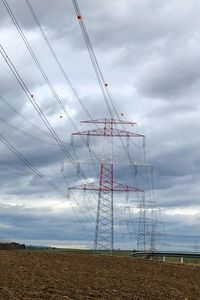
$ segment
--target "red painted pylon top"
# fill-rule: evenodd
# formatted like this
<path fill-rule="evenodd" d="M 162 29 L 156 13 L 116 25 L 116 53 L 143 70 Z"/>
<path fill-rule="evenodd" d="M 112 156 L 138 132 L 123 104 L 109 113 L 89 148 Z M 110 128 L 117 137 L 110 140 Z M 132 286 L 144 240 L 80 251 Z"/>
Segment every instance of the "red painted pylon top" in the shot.
<path fill-rule="evenodd" d="M 91 123 L 106 124 L 104 123 L 109 124 L 118 124 L 131 125 L 135 125 L 138 123 L 123 120 L 121 119 L 105 118 L 105 119 L 89 120 L 85 121 L 81 121 L 81 123 Z"/>

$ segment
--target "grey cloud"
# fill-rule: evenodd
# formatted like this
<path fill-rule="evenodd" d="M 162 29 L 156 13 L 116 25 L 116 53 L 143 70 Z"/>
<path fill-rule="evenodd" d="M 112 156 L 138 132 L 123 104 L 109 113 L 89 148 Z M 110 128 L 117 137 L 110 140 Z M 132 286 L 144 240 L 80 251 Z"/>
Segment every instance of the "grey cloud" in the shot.
<path fill-rule="evenodd" d="M 185 98 L 185 94 L 189 96 L 190 92 L 195 86 L 197 84 L 199 84 L 199 67 L 197 62 L 199 61 L 199 53 L 194 49 L 184 49 L 186 48 L 173 52 L 166 57 L 161 57 L 150 63 L 145 67 L 142 74 L 139 78 L 139 83 L 138 87 L 141 92 L 151 97 L 158 97 L 172 99 L 176 101 L 177 96 L 183 95 Z"/>
<path fill-rule="evenodd" d="M 199 86 L 199 31 L 197 25 L 199 21 L 199 4 L 191 0 L 186 3 L 170 1 L 164 3 L 159 1 L 113 1 L 90 2 L 85 0 L 80 3 L 86 25 L 99 60 L 108 79 L 112 93 L 126 118 L 143 123 L 143 128 L 137 128 L 138 132 L 145 130 L 148 139 L 147 148 L 147 157 L 154 166 L 155 176 L 156 201 L 164 208 L 195 208 L 198 203 L 198 186 L 200 162 L 199 157 L 199 107 L 198 102 Z M 30 1 L 38 15 L 40 21 L 73 84 L 94 119 L 109 115 L 97 84 L 71 3 L 60 1 Z M 74 155 L 70 145 L 70 134 L 76 130 L 62 112 L 52 96 L 21 41 L 1 4 L 0 9 L 2 40 L 6 50 L 52 125 L 72 155 Z M 60 162 L 66 158 L 58 146 L 54 145 L 55 141 L 44 133 L 30 125 L 1 103 L 0 110 L 0 118 L 5 120 L 8 124 L 1 122 L 1 133 L 5 135 L 12 144 L 16 146 L 31 163 L 61 188 L 66 190 L 66 186 L 60 172 Z M 70 212 L 66 208 L 66 214 L 53 213 L 41 214 L 37 211 L 22 211 L 18 216 L 15 211 L 11 214 L 7 210 L 2 217 L 3 222 L 12 228 L 3 232 L 3 237 L 15 237 L 19 240 L 54 240 L 87 239 L 86 235 L 82 238 Z M 32 19 L 24 2 L 9 1 L 9 2 L 45 70 L 80 131 L 95 128 L 91 126 L 80 126 L 79 121 L 88 118 L 61 75 L 45 45 Z M 18 204 L 22 198 L 27 200 L 27 205 L 34 199 L 36 203 L 45 202 L 44 195 L 57 197 L 54 192 L 1 145 L 1 164 L 0 177 L 2 186 L 1 191 L 1 200 L 13 199 L 13 203 Z M 0 94 L 4 97 L 32 122 L 47 133 L 45 127 L 17 84 L 0 66 Z M 190 235 L 199 219 L 188 217 L 188 223 L 184 225 L 184 217 L 173 217 L 169 214 L 166 218 L 171 233 L 177 227 L 180 234 L 182 225 Z M 78 158 L 90 158 L 88 151 L 78 136 L 74 145 Z M 71 164 L 64 169 L 70 185 L 75 185 L 80 182 L 75 169 Z M 131 182 L 131 173 L 124 168 L 118 168 L 116 181 Z M 84 173 L 93 178 L 96 172 L 89 166 L 84 166 Z M 90 139 L 95 151 L 100 150 L 100 145 L 97 139 Z M 116 196 L 115 203 L 124 206 L 125 196 Z M 91 233 L 94 229 L 92 222 L 82 216 Z M 142 154 L 132 149 L 131 154 L 134 158 L 143 159 Z M 118 147 L 116 154 L 123 156 L 125 154 L 123 149 Z M 141 173 L 139 183 L 145 184 Z M 12 125 L 20 129 L 16 131 Z M 67 228 L 66 235 L 62 232 Z M 28 223 L 28 229 L 23 227 Z"/>

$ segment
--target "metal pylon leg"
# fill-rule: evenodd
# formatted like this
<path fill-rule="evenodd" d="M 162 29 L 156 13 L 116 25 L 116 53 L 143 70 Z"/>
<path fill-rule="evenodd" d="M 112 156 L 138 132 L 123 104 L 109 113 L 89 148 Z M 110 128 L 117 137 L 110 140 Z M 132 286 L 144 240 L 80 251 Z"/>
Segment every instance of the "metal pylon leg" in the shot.
<path fill-rule="evenodd" d="M 113 182 L 113 168 L 112 164 L 103 164 L 102 162 L 100 173 L 99 190 L 99 194 L 97 208 L 96 225 L 95 229 L 95 233 L 94 252 L 98 250 L 102 250 L 111 251 L 111 255 L 113 255 L 113 243 L 114 245 L 113 238 Z"/>

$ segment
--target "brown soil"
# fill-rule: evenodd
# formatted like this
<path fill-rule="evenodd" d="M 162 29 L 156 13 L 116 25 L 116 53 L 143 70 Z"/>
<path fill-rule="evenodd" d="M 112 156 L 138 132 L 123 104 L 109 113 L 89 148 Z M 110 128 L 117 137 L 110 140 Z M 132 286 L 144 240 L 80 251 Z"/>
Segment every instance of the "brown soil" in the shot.
<path fill-rule="evenodd" d="M 6 300 L 23 299 L 110 299 L 148 299 L 152 300 L 157 299 L 177 299 L 186 300 L 193 299 L 195 300 L 200 299 L 200 267 L 191 265 L 182 265 L 170 263 L 165 263 L 153 261 L 144 261 L 126 257 L 115 257 L 81 254 L 63 254 L 31 252 L 21 250 L 17 251 L 0 251 L 0 299 Z"/>

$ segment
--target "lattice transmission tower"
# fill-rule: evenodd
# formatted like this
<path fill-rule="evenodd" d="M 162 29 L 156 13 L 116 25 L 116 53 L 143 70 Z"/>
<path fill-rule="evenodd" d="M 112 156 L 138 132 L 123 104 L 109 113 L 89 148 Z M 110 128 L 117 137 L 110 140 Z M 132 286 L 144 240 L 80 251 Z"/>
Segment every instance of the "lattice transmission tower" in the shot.
<path fill-rule="evenodd" d="M 71 137 L 78 136 L 86 136 L 89 142 L 90 137 L 98 137 L 103 139 L 103 152 L 99 164 L 99 177 L 96 181 L 90 182 L 68 188 L 69 190 L 90 191 L 96 192 L 98 198 L 97 203 L 96 219 L 94 243 L 94 251 L 101 250 L 110 250 L 112 256 L 114 247 L 114 226 L 113 204 L 114 192 L 120 192 L 129 193 L 131 192 L 144 194 L 144 190 L 121 183 L 115 181 L 114 174 L 114 168 L 115 164 L 130 164 L 137 165 L 138 161 L 115 161 L 113 157 L 113 146 L 114 148 L 113 139 L 116 138 L 125 138 L 129 141 L 129 138 L 145 138 L 143 134 L 136 133 L 118 129 L 116 125 L 122 125 L 120 126 L 129 125 L 134 126 L 136 123 L 120 120 L 112 119 L 104 119 L 87 121 L 83 121 L 80 123 L 92 123 L 97 125 L 102 123 L 103 127 L 85 131 L 73 133 Z M 80 162 L 76 163 L 80 165 Z"/>

